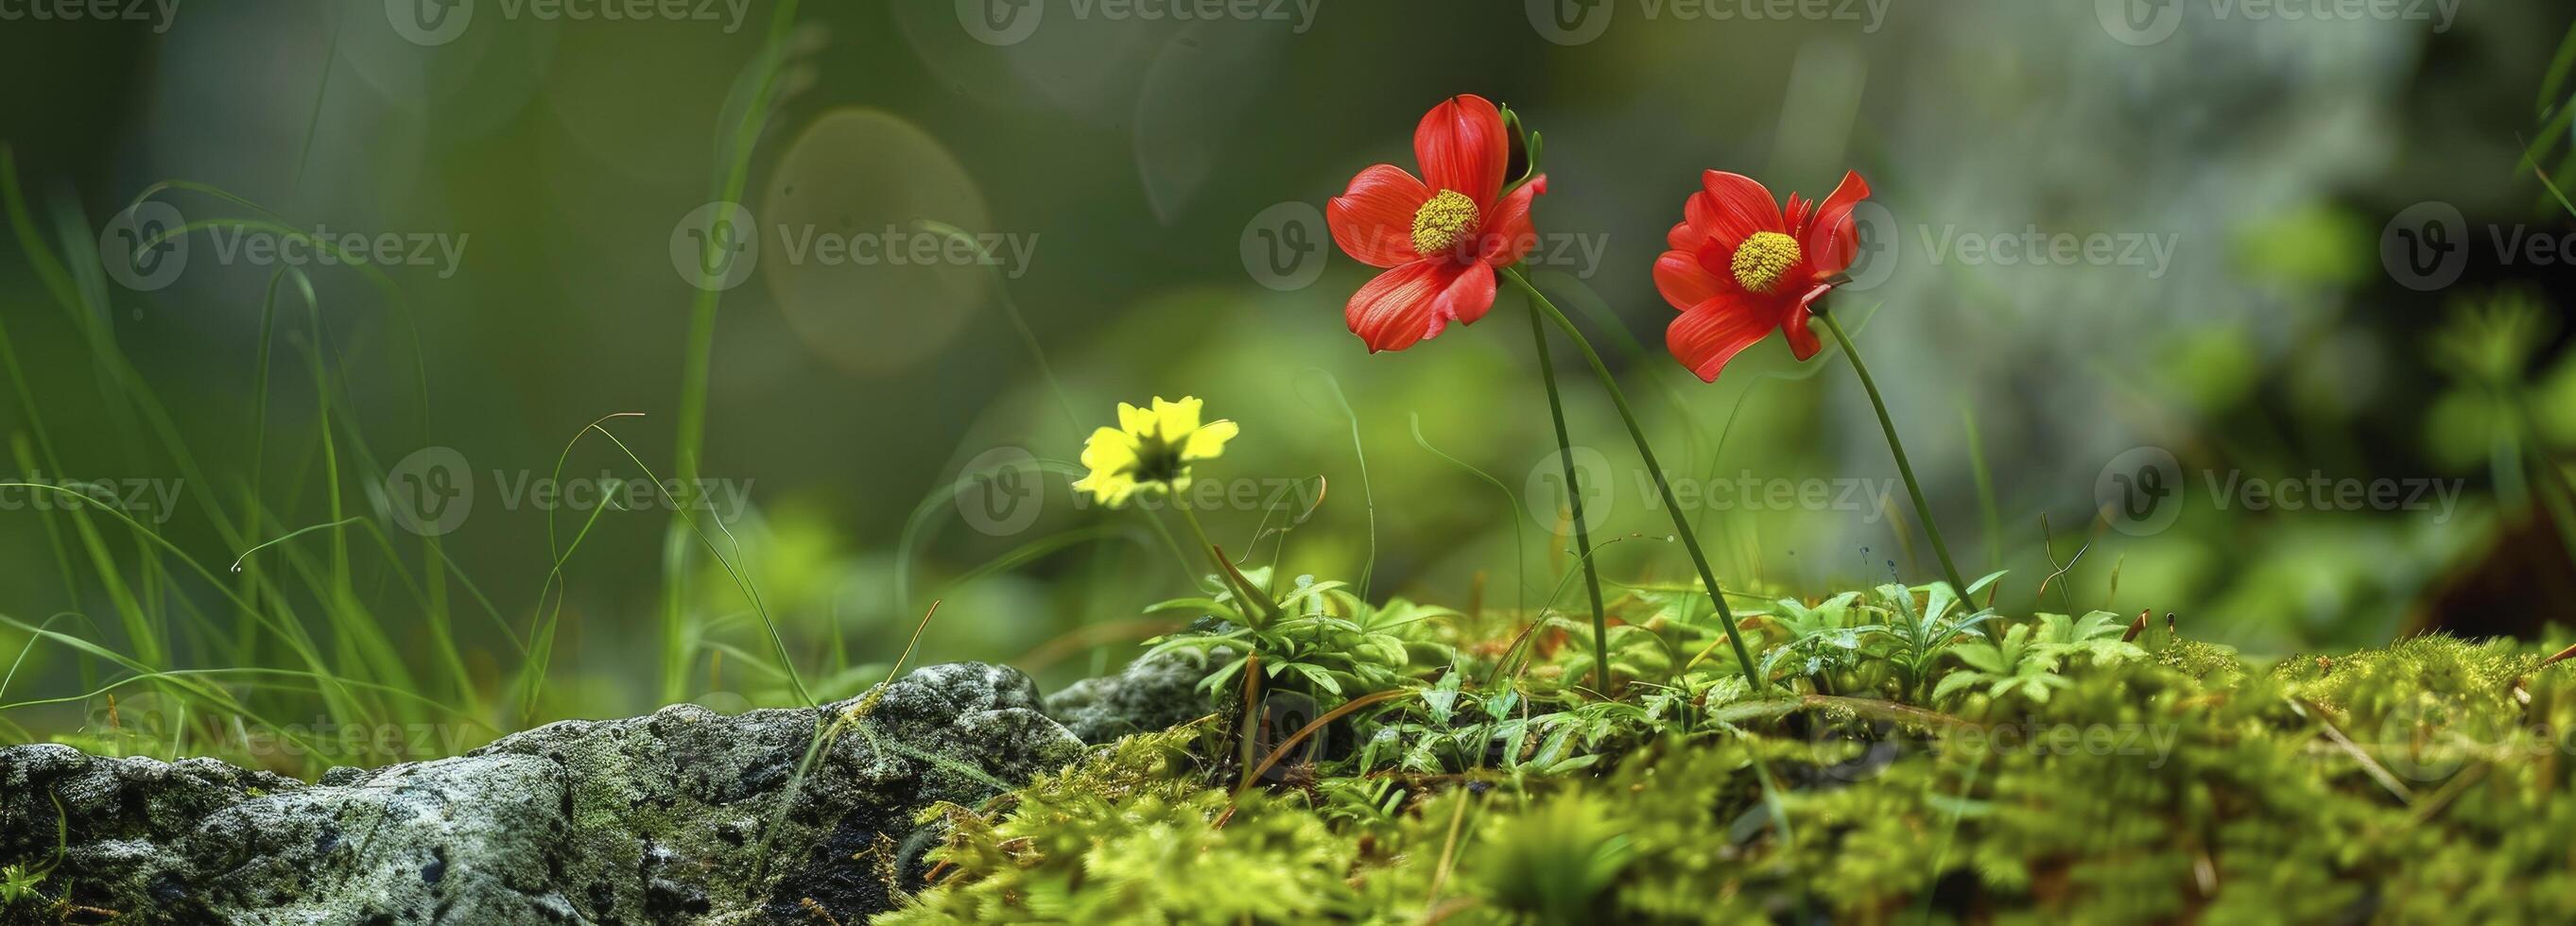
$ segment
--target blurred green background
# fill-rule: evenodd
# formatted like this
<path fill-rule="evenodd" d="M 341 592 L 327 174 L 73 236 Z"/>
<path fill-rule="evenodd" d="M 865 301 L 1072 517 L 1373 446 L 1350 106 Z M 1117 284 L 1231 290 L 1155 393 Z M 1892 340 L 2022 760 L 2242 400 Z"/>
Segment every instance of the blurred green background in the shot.
<path fill-rule="evenodd" d="M 1373 271 L 1332 250 L 1317 210 L 1368 163 L 1412 164 L 1409 135 L 1424 109 L 1456 92 L 1504 101 L 1546 139 L 1535 278 L 1592 329 L 1681 480 L 1706 489 L 1697 517 L 1723 579 L 1775 595 L 1935 577 L 1869 408 L 1838 357 L 1800 365 L 1772 338 L 1706 386 L 1667 358 L 1650 267 L 1703 168 L 1735 170 L 1814 198 L 1854 168 L 1876 188 L 1857 285 L 1834 297 L 1868 352 L 1964 571 L 2007 570 L 2000 610 L 2171 612 L 2186 632 L 2269 655 L 2370 644 L 2424 629 L 2539 635 L 2576 605 L 2576 568 L 2544 501 L 2576 436 L 2576 365 L 2566 347 L 2576 224 L 2540 178 L 2567 174 L 2567 5 L 2533 0 L 2297 16 L 2199 2 L 1070 3 L 1065 0 L 649 6 L 349 1 L 179 5 L 0 19 L 0 104 L 17 194 L 0 286 L 12 373 L 0 411 L 15 482 L 108 487 L 153 535 L 35 488 L 0 496 L 0 658 L 12 658 L 0 728 L 27 740 L 141 729 L 146 739 L 217 748 L 204 691 L 119 681 L 175 669 L 272 722 L 470 719 L 463 745 L 526 722 L 642 712 L 671 699 L 732 706 L 792 703 L 781 654 L 816 697 L 846 697 L 880 678 L 937 599 L 913 661 L 1019 661 L 1050 687 L 1120 664 L 1156 626 L 1141 608 L 1189 588 L 1152 515 L 1076 503 L 1061 478 L 992 464 L 1071 458 L 1118 402 L 1196 394 L 1244 435 L 1197 476 L 1292 501 L 1205 511 L 1219 544 L 1267 558 L 1293 515 L 1282 568 L 1454 606 L 1534 607 L 1566 587 L 1550 438 L 1521 300 L 1507 289 L 1487 321 L 1375 357 L 1344 329 L 1340 306 Z M 1557 357 L 1614 581 L 1685 581 L 1689 571 L 1604 395 L 1561 345 Z M 559 470 L 569 485 L 697 472 L 716 503 L 680 530 L 660 496 L 611 511 L 521 493 Z M 686 268 L 735 177 L 759 255 L 712 296 Z M 2241 486 L 2317 478 L 2393 484 L 2396 501 L 2256 507 Z M 284 228 L 396 243 L 370 268 L 260 255 Z M 896 263 L 943 225 L 999 243 L 994 262 Z M 397 511 L 461 476 L 473 497 L 453 522 Z M 705 361 L 703 456 L 684 463 L 693 356 Z M 2116 511 L 2147 467 L 2175 491 L 2143 519 Z M 859 243 L 869 261 L 803 249 L 813 235 Z"/>

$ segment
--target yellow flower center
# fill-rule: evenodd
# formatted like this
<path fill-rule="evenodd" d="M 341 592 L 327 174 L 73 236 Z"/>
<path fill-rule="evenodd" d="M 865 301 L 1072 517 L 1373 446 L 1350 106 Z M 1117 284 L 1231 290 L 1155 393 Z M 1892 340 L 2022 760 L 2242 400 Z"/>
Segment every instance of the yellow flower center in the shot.
<path fill-rule="evenodd" d="M 1752 234 L 1737 249 L 1732 259 L 1732 271 L 1737 281 L 1749 292 L 1766 293 L 1800 260 L 1801 252 L 1797 242 L 1789 236 L 1778 232 L 1765 231 Z"/>
<path fill-rule="evenodd" d="M 1454 246 L 1479 223 L 1479 212 L 1472 199 L 1453 190 L 1441 190 L 1420 207 L 1412 221 L 1411 238 L 1417 254 L 1433 254 Z"/>

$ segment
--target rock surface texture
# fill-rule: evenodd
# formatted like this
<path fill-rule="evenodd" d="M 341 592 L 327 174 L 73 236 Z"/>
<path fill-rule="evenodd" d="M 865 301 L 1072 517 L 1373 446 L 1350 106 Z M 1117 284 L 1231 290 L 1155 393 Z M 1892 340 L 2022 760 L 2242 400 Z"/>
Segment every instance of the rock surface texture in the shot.
<path fill-rule="evenodd" d="M 1046 698 L 1045 710 L 1085 743 L 1100 744 L 1134 733 L 1160 731 L 1204 716 L 1214 709 L 1211 700 L 1198 687 L 1211 669 L 1212 656 L 1196 651 L 1180 650 L 1149 654 L 1133 661 L 1118 674 L 1079 681 Z M 1219 649 L 1219 653 L 1230 657 L 1231 651 Z"/>
<path fill-rule="evenodd" d="M 510 736 L 460 757 L 370 769 L 334 768 L 319 785 L 208 760 L 101 759 L 57 744 L 0 748 L 0 861 L 41 865 L 54 857 L 58 818 L 66 823 L 67 847 L 42 892 L 95 910 L 40 909 L 25 901 L 0 912 L 0 922 L 98 922 L 114 910 L 117 923 L 460 924 L 858 923 L 892 904 L 890 883 L 917 883 L 919 854 L 932 840 L 914 821 L 934 801 L 972 804 L 1077 757 L 1082 741 L 1043 713 L 1035 685 L 1016 670 L 971 662 L 924 667 L 869 696 L 817 709 L 758 710 L 730 717 L 688 704 L 621 721 L 565 721 Z M 809 775 L 797 780 L 820 722 L 830 734 Z"/>

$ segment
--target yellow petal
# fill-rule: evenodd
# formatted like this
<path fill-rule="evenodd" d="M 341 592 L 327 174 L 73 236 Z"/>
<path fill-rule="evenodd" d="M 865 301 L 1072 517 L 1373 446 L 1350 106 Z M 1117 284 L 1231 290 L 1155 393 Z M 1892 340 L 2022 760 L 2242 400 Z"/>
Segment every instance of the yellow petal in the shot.
<path fill-rule="evenodd" d="M 1224 445 L 1239 434 L 1239 426 L 1230 420 L 1219 420 L 1208 424 L 1190 433 L 1183 445 L 1182 454 L 1184 459 L 1212 459 L 1220 456 Z"/>
<path fill-rule="evenodd" d="M 1146 409 L 1122 402 L 1118 406 L 1119 422 L 1119 430 L 1135 435 L 1150 435 L 1157 416 Z"/>
<path fill-rule="evenodd" d="M 1088 492 L 1108 507 L 1117 507 L 1133 491 L 1135 484 L 1133 479 L 1117 472 L 1096 470 L 1071 485 L 1077 491 Z"/>
<path fill-rule="evenodd" d="M 1201 416 L 1202 400 L 1193 396 L 1187 396 L 1177 401 L 1167 401 L 1158 396 L 1153 400 L 1154 414 L 1160 426 L 1160 435 L 1170 440 L 1179 440 L 1199 428 Z"/>
<path fill-rule="evenodd" d="M 1133 466 L 1138 459 L 1135 441 L 1128 435 L 1116 429 L 1104 427 L 1095 430 L 1087 439 L 1080 460 L 1085 467 L 1095 472 L 1125 469 Z"/>

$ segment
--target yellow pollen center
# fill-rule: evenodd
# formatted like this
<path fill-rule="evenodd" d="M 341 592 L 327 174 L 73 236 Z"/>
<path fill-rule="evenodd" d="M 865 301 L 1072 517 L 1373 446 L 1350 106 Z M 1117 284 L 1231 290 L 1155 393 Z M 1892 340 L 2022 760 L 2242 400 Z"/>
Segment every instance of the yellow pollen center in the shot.
<path fill-rule="evenodd" d="M 1752 234 L 1739 246 L 1732 259 L 1732 272 L 1745 291 L 1765 293 L 1801 258 L 1801 251 L 1796 241 L 1786 234 L 1765 231 Z"/>
<path fill-rule="evenodd" d="M 1420 207 L 1412 221 L 1411 240 L 1417 253 L 1432 254 L 1454 246 L 1471 230 L 1476 227 L 1480 216 L 1473 199 L 1453 190 L 1441 190 Z"/>

